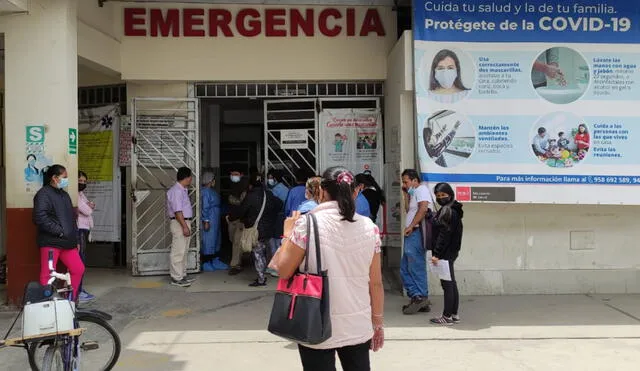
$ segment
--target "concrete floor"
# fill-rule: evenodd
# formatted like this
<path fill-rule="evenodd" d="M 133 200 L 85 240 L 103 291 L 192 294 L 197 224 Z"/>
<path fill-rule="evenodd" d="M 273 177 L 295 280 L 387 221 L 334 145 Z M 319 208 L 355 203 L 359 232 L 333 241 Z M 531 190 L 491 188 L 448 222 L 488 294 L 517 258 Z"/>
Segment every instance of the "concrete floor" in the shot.
<path fill-rule="evenodd" d="M 462 324 L 450 327 L 435 327 L 428 324 L 429 315 L 402 316 L 399 309 L 406 300 L 398 295 L 388 294 L 385 309 L 387 343 L 383 350 L 372 356 L 373 370 L 435 369 L 442 370 L 637 370 L 640 362 L 640 295 L 584 295 L 464 297 L 461 301 Z M 99 297 L 91 306 L 114 314 L 113 324 L 120 333 L 124 348 L 117 370 L 158 370 L 177 371 L 214 369 L 228 371 L 254 370 L 279 371 L 300 370 L 295 346 L 266 332 L 266 324 L 272 301 L 272 288 L 255 289 L 246 287 L 253 277 L 249 273 L 233 278 L 223 273 L 201 274 L 196 284 L 187 289 L 171 287 L 165 277 L 132 278 L 126 272 L 113 270 L 92 270 L 86 281 L 86 288 Z M 17 349 L 1 349 L 0 354 L 0 370 L 28 370 L 25 353 Z M 13 313 L 0 313 L 0 331 L 6 331 Z M 434 312 L 441 311 L 441 297 L 434 297 Z"/>

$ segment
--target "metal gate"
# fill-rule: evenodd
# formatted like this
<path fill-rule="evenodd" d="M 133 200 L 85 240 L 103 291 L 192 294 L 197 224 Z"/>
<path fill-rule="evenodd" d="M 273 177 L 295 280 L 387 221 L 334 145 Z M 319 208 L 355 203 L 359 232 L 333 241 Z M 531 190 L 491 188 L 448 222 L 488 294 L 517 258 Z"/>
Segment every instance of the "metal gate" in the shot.
<path fill-rule="evenodd" d="M 281 100 L 268 100 L 264 102 L 265 140 L 265 169 L 277 169 L 283 171 L 285 182 L 291 185 L 295 184 L 295 173 L 296 169 L 308 170 L 314 174 L 318 174 L 318 150 L 317 129 L 318 99 L 285 99 Z"/>
<path fill-rule="evenodd" d="M 198 116 L 198 100 L 191 98 L 134 98 L 131 129 L 132 135 L 131 177 L 132 185 L 132 269 L 134 275 L 148 275 L 169 274 L 169 258 L 172 241 L 166 209 L 166 191 L 175 184 L 177 169 L 183 166 L 189 167 L 194 173 L 192 186 L 189 192 L 195 215 L 187 267 L 189 272 L 198 272 L 200 267 L 199 248 L 199 218 L 200 212 L 199 199 L 200 146 Z"/>
<path fill-rule="evenodd" d="M 295 169 L 305 169 L 317 174 L 321 171 L 321 160 L 318 154 L 323 151 L 318 124 L 319 113 L 324 109 L 333 109 L 348 108 L 352 109 L 361 108 L 380 110 L 380 99 L 364 97 L 346 97 L 340 98 L 285 99 L 279 100 L 266 100 L 264 104 L 265 126 L 265 159 L 266 169 L 281 169 L 286 177 L 285 182 L 289 185 L 295 184 Z"/>

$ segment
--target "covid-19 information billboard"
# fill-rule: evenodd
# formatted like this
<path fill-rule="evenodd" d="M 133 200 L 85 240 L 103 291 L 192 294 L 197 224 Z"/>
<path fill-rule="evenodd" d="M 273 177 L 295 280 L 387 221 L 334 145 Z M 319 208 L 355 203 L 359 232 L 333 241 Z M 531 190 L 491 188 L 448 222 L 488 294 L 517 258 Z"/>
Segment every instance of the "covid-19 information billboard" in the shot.
<path fill-rule="evenodd" d="M 602 2 L 589 0 L 577 1 L 555 0 L 504 1 L 494 0 L 434 1 L 414 0 L 414 63 L 418 145 L 421 171 L 424 179 L 432 185 L 443 180 L 455 186 L 458 198 L 464 201 L 585 204 L 640 204 L 640 46 L 640 8 L 636 1 L 622 0 Z"/>

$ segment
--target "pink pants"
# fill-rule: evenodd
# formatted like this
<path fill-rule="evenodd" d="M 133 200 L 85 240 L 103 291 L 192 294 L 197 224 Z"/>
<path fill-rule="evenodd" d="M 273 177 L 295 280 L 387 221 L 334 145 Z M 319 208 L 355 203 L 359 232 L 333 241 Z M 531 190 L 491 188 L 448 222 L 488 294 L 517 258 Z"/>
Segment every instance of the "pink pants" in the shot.
<path fill-rule="evenodd" d="M 85 269 L 85 267 L 80 257 L 78 249 L 63 249 L 48 247 L 40 248 L 41 261 L 40 284 L 45 285 L 49 281 L 48 252 L 53 250 L 53 265 L 55 270 L 59 259 L 66 265 L 71 277 L 71 283 L 73 287 L 73 299 L 77 301 L 78 295 L 78 291 Z"/>

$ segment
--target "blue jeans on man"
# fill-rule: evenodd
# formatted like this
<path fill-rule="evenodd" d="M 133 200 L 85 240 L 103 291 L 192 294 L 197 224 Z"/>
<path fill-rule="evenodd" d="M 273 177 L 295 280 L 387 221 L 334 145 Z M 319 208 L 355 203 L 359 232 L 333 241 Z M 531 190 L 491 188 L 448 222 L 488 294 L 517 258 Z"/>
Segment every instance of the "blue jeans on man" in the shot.
<path fill-rule="evenodd" d="M 423 245 L 422 233 L 419 229 L 415 229 L 410 235 L 404 237 L 404 248 L 401 263 L 401 267 L 400 272 L 403 285 L 411 302 L 403 307 L 403 313 L 408 314 L 413 314 L 422 311 L 429 311 L 428 292 L 428 286 L 426 254 L 426 249 Z"/>

